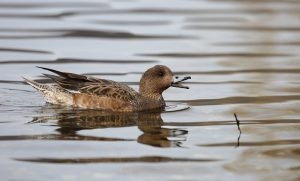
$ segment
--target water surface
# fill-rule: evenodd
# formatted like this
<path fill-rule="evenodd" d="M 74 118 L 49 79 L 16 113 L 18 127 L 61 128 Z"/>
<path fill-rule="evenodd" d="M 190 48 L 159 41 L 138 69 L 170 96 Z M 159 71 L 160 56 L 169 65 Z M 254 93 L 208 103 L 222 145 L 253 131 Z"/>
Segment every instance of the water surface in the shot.
<path fill-rule="evenodd" d="M 218 0 L 181 1 L 177 0 L 156 2 L 140 0 L 114 1 L 84 1 L 80 0 L 62 1 L 49 0 L 45 1 L 34 1 L 2 0 L 0 4 L 0 128 L 0 170 L 1 180 L 194 180 L 299 180 L 300 136 L 300 51 L 300 3 L 296 0 L 262 0 L 258 1 Z M 187 90 L 171 88 L 163 94 L 169 106 L 165 112 L 154 112 L 123 114 L 116 114 L 92 110 L 78 110 L 45 104 L 40 95 L 32 88 L 24 83 L 21 76 L 25 76 L 47 84 L 51 81 L 40 75 L 43 71 L 34 66 L 40 66 L 125 82 L 137 90 L 140 77 L 146 69 L 157 64 L 168 65 L 179 76 L 191 75 L 192 79 L 185 83 L 191 88 Z"/>

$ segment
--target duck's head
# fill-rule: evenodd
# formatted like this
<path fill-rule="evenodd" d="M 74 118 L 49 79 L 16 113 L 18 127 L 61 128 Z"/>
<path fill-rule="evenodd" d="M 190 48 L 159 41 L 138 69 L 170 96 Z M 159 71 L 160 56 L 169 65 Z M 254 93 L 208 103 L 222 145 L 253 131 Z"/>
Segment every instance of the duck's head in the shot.
<path fill-rule="evenodd" d="M 190 79 L 190 77 L 186 77 L 181 80 L 177 81 L 174 81 L 173 73 L 167 66 L 161 65 L 156 65 L 153 67 L 148 69 L 143 75 L 140 81 L 140 86 L 139 91 L 142 95 L 151 96 L 157 96 L 162 94 L 162 92 L 170 87 L 184 88 L 188 89 L 188 87 L 182 85 L 181 82 L 185 80 Z"/>

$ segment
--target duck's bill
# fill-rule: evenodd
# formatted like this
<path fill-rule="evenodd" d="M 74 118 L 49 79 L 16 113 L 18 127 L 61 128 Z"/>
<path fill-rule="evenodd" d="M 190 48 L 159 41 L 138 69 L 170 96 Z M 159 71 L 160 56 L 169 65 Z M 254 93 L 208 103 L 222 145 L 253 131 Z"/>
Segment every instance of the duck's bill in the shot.
<path fill-rule="evenodd" d="M 187 86 L 182 85 L 181 82 L 186 81 L 184 80 L 192 79 L 190 78 L 192 77 L 188 76 L 186 77 L 185 77 L 179 80 L 172 83 L 171 86 L 173 87 L 182 88 L 189 89 L 189 87 Z"/>
<path fill-rule="evenodd" d="M 185 86 L 179 83 L 173 83 L 172 82 L 171 87 L 183 88 L 188 89 L 190 88 L 187 86 Z"/>

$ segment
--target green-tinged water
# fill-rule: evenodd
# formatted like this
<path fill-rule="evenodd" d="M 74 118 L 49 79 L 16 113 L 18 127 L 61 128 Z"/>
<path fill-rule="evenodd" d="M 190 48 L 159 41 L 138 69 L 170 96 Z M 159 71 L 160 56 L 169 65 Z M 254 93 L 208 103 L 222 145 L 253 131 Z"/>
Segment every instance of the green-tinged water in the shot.
<path fill-rule="evenodd" d="M 36 1 L 1 0 L 0 6 L 0 180 L 30 181 L 35 180 L 191 180 L 226 180 L 265 181 L 284 180 L 295 181 L 300 179 L 300 0 L 191 0 L 151 1 L 143 0 L 109 1 L 59 0 Z M 123 114 L 116 114 L 92 110 L 76 110 L 45 104 L 39 93 L 23 82 L 21 76 L 45 82 L 50 82 L 42 75 L 43 71 L 34 66 L 40 66 L 99 77 L 127 83 L 137 90 L 139 80 L 143 72 L 156 64 L 168 65 L 179 76 L 191 75 L 192 79 L 185 82 L 190 90 L 170 88 L 163 94 L 169 106 L 166 111 L 161 113 L 154 112 Z M 240 135 L 237 123 L 242 131 Z"/>

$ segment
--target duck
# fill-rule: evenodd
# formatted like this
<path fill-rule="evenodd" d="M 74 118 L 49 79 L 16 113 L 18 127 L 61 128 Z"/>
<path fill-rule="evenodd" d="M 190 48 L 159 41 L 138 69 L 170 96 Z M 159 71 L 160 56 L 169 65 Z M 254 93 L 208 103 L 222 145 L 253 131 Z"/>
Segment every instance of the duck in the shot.
<path fill-rule="evenodd" d="M 166 104 L 162 94 L 166 90 L 170 87 L 189 89 L 189 87 L 182 85 L 182 82 L 192 77 L 187 76 L 174 82 L 174 75 L 170 68 L 164 65 L 155 65 L 144 72 L 139 83 L 139 90 L 137 91 L 127 85 L 127 84 L 118 82 L 111 80 L 98 78 L 91 76 L 82 75 L 68 72 L 64 72 L 48 68 L 36 66 L 37 67 L 51 72 L 55 74 L 42 74 L 45 76 L 53 80 L 55 84 L 44 84 L 23 77 L 24 81 L 40 92 L 44 98 L 45 102 L 58 105 L 67 106 L 71 106 L 75 108 L 108 110 L 115 112 L 135 112 L 153 110 L 162 110 L 165 108 Z"/>

